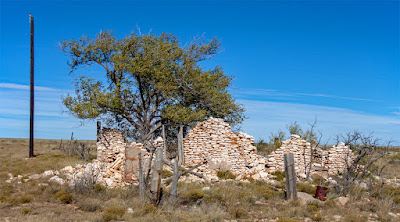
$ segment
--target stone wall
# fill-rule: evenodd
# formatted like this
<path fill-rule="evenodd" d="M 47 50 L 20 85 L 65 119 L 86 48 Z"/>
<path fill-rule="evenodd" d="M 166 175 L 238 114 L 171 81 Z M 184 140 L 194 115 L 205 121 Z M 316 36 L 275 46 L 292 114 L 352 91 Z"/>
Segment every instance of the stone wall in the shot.
<path fill-rule="evenodd" d="M 298 136 L 299 135 L 291 135 L 291 139 L 284 141 L 280 147 L 269 155 L 267 164 L 269 171 L 284 171 L 284 164 L 283 155 L 286 153 L 294 153 L 295 170 L 298 177 L 306 177 L 306 167 L 308 167 L 311 156 L 311 144 Z M 318 174 L 322 176 L 333 175 L 343 171 L 352 160 L 354 156 L 348 146 L 341 142 L 338 146 L 334 146 L 326 150 L 319 148 L 315 149 L 313 153 L 313 162 L 311 170 L 311 174 Z"/>
<path fill-rule="evenodd" d="M 188 167 L 193 166 L 206 160 L 207 164 L 203 165 L 197 172 L 201 173 L 211 180 L 219 180 L 216 176 L 218 170 L 229 170 L 240 179 L 246 177 L 251 177 L 255 179 L 266 178 L 268 177 L 265 166 L 267 159 L 261 155 L 257 155 L 257 150 L 254 145 L 254 138 L 244 133 L 240 133 L 232 132 L 228 123 L 225 123 L 222 119 L 210 118 L 208 120 L 199 123 L 193 128 L 189 132 L 187 136 L 184 140 L 184 165 Z"/>

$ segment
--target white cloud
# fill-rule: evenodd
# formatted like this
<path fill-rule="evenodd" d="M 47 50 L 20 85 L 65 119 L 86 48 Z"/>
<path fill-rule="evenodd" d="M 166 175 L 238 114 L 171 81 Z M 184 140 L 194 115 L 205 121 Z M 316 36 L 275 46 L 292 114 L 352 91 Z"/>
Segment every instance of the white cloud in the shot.
<path fill-rule="evenodd" d="M 14 89 L 21 90 L 30 90 L 30 86 L 29 85 L 25 85 L 12 83 L 0 83 L 0 88 Z M 46 87 L 36 86 L 34 87 L 35 91 L 58 91 L 57 89 Z"/>

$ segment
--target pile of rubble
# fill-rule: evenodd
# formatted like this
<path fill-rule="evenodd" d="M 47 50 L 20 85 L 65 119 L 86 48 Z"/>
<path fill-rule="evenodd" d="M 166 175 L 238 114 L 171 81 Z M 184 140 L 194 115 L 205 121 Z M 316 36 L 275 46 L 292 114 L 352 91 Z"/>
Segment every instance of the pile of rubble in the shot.
<path fill-rule="evenodd" d="M 306 173 L 309 168 L 311 157 L 312 159 L 311 174 L 318 174 L 324 177 L 337 174 L 343 171 L 354 158 L 354 156 L 349 147 L 342 143 L 327 150 L 323 150 L 318 147 L 311 147 L 311 144 L 297 135 L 291 135 L 291 139 L 284 141 L 280 147 L 269 155 L 267 165 L 270 171 L 284 171 L 284 153 L 293 153 L 294 155 L 295 168 L 296 174 L 300 177 L 306 177 Z M 311 153 L 312 149 L 314 153 Z"/>
<path fill-rule="evenodd" d="M 184 140 L 184 166 L 189 167 L 202 162 L 207 161 L 207 163 L 198 168 L 195 172 L 201 173 L 208 179 L 212 181 L 218 180 L 217 172 L 229 170 L 235 175 L 238 181 L 245 178 L 260 179 L 266 179 L 270 178 L 266 168 L 267 158 L 257 154 L 257 150 L 254 145 L 254 138 L 244 133 L 232 132 L 228 123 L 225 123 L 222 119 L 214 118 L 210 118 L 206 121 L 198 123 L 195 127 L 190 130 L 187 136 Z M 197 177 L 191 177 L 195 180 Z"/>

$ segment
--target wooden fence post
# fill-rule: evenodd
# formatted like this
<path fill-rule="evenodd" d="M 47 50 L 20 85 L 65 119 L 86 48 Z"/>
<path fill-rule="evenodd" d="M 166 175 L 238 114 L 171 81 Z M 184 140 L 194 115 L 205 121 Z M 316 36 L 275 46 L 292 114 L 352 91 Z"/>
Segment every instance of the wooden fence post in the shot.
<path fill-rule="evenodd" d="M 288 153 L 284 154 L 285 173 L 286 177 L 286 200 L 296 200 L 297 198 L 297 193 L 296 178 L 295 169 L 294 158 L 293 153 Z"/>
<path fill-rule="evenodd" d="M 138 154 L 139 173 L 139 193 L 141 198 L 144 198 L 145 191 L 145 187 L 143 171 L 142 164 L 142 157 L 140 151 Z"/>
<path fill-rule="evenodd" d="M 152 172 L 152 178 L 150 188 L 150 198 L 153 203 L 157 204 L 159 203 L 161 192 L 160 194 L 161 182 L 161 175 L 163 168 L 163 148 L 159 147 L 156 151 L 156 158 L 155 158 L 153 167 Z"/>
<path fill-rule="evenodd" d="M 101 126 L 101 122 L 99 121 L 97 121 L 97 142 L 101 141 L 100 140 Z"/>

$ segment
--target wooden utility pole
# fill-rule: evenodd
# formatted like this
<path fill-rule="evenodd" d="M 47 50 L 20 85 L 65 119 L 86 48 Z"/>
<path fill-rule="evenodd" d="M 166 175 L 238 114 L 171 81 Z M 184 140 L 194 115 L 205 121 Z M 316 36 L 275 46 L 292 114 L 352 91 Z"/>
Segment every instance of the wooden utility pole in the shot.
<path fill-rule="evenodd" d="M 29 19 L 31 27 L 31 55 L 30 76 L 30 131 L 29 150 L 29 156 L 30 158 L 34 157 L 34 18 L 29 13 Z"/>

